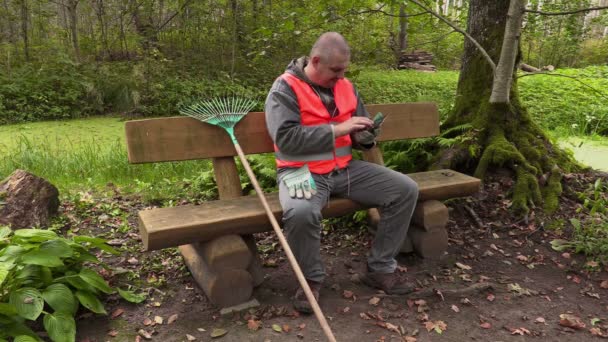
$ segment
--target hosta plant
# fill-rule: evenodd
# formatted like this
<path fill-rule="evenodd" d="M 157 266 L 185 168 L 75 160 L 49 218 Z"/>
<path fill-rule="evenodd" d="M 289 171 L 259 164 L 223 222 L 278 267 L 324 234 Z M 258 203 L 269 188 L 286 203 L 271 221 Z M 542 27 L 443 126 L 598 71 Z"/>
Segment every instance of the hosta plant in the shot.
<path fill-rule="evenodd" d="M 38 341 L 42 340 L 27 324 L 40 319 L 50 339 L 56 342 L 75 341 L 76 331 L 75 315 L 81 306 L 97 314 L 107 314 L 99 296 L 117 292 L 96 271 L 89 267 L 101 263 L 90 250 L 97 249 L 114 254 L 118 252 L 105 243 L 103 239 L 85 236 L 76 236 L 70 239 L 64 238 L 49 230 L 23 229 L 12 231 L 7 227 L 0 226 L 0 342 L 4 342 L 11 338 L 19 342 Z M 118 291 L 123 298 L 133 302 L 140 302 L 146 298 L 119 289 Z"/>

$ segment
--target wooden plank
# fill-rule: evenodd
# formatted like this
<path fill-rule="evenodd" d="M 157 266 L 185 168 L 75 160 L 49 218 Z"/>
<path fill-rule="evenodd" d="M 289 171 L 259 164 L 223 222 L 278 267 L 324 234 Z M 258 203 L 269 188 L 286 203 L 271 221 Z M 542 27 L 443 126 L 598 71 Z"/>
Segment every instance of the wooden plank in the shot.
<path fill-rule="evenodd" d="M 139 212 L 140 232 L 144 246 L 148 250 L 152 250 L 191 243 L 195 241 L 206 241 L 221 235 L 234 234 L 251 234 L 271 230 L 270 223 L 256 195 L 218 201 L 210 201 L 197 206 L 191 205 L 166 208 L 158 208 Z M 427 200 L 432 199 L 441 200 L 449 198 L 471 195 L 477 191 L 481 180 L 450 170 L 438 170 L 408 175 L 418 183 L 420 192 L 419 199 Z M 324 217 L 337 217 L 365 208 L 349 199 L 334 198 L 323 211 Z M 277 193 L 266 195 L 270 208 L 280 223 L 282 212 Z"/>
<path fill-rule="evenodd" d="M 222 128 L 201 122 L 189 117 L 171 117 L 163 118 L 127 121 L 125 127 L 129 162 L 136 163 L 174 161 L 234 156 L 236 152 L 228 135 Z M 384 141 L 432 136 L 439 135 L 439 115 L 435 103 L 403 103 L 397 104 L 367 105 L 368 110 L 372 116 L 379 111 L 387 115 L 379 140 Z M 273 144 L 267 132 L 264 113 L 260 112 L 252 112 L 245 116 L 235 127 L 235 134 L 241 146 L 246 154 L 253 154 L 273 152 Z"/>

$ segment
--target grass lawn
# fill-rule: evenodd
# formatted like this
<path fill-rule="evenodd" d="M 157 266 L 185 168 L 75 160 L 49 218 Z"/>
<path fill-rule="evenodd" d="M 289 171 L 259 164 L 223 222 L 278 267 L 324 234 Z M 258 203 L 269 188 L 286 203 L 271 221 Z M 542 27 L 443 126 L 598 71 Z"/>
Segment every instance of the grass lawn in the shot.
<path fill-rule="evenodd" d="M 28 141 L 36 145 L 41 144 L 50 144 L 55 148 L 76 148 L 88 145 L 91 143 L 102 145 L 111 145 L 118 141 L 124 144 L 125 137 L 124 130 L 124 122 L 121 118 L 95 117 L 96 118 L 79 119 L 60 121 L 50 121 L 0 126 L 0 155 L 16 149 L 24 137 Z"/>

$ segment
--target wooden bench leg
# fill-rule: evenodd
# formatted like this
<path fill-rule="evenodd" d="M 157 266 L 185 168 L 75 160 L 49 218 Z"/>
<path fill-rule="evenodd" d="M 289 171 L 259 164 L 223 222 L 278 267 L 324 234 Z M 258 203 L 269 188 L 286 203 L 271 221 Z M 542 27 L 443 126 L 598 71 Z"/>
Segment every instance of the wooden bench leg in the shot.
<path fill-rule="evenodd" d="M 411 240 L 413 247 L 417 254 L 424 258 L 439 258 L 447 250 L 448 244 L 448 235 L 446 229 L 437 229 L 432 231 L 428 231 L 416 225 L 412 225 L 408 231 L 408 235 Z"/>
<path fill-rule="evenodd" d="M 438 258 L 447 250 L 448 244 L 448 236 L 446 228 L 449 216 L 448 209 L 444 204 L 439 201 L 433 200 L 419 202 L 414 212 L 412 219 L 412 224 L 408 232 L 408 238 L 417 254 L 424 258 Z M 408 247 L 404 244 L 402 251 Z"/>
<path fill-rule="evenodd" d="M 246 244 L 239 235 L 227 235 L 208 242 L 180 246 L 179 249 L 187 266 L 191 272 L 196 282 L 203 290 L 212 303 L 220 307 L 227 307 L 243 303 L 250 299 L 253 291 L 253 279 L 247 268 L 251 262 L 251 254 Z"/>

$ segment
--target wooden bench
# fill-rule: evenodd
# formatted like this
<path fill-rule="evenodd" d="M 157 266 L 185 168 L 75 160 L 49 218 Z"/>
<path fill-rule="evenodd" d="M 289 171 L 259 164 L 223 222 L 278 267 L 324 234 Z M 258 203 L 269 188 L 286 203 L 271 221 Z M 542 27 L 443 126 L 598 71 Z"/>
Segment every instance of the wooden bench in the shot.
<path fill-rule="evenodd" d="M 263 279 L 255 241 L 251 234 L 273 230 L 261 204 L 256 196 L 243 196 L 235 160 L 236 152 L 227 133 L 221 128 L 200 122 L 188 117 L 165 118 L 130 121 L 126 123 L 126 132 L 129 162 L 142 163 L 206 159 L 211 159 L 220 199 L 201 204 L 139 211 L 140 234 L 146 251 L 178 246 L 193 276 L 212 302 L 222 308 L 248 301 L 254 289 Z M 448 209 L 440 200 L 471 195 L 478 191 L 480 180 L 451 170 L 436 170 L 408 175 L 419 184 L 420 195 L 408 236 L 401 251 L 408 252 L 413 250 L 423 257 L 436 257 L 444 253 L 448 245 L 446 226 L 448 219 Z M 367 105 L 369 113 L 381 112 L 388 115 L 378 141 L 388 141 L 435 136 L 439 134 L 439 113 L 434 103 L 404 103 L 402 104 Z M 246 155 L 273 152 L 273 144 L 267 132 L 264 113 L 252 111 L 236 125 L 235 134 Z M 364 207 L 348 199 L 333 198 L 323 212 L 325 218 L 341 216 L 368 208 L 372 224 L 377 223 L 379 217 L 376 209 Z M 282 213 L 277 193 L 265 194 L 273 213 L 280 222 Z M 373 163 L 383 164 L 382 154 L 378 147 L 363 153 L 364 159 Z"/>

